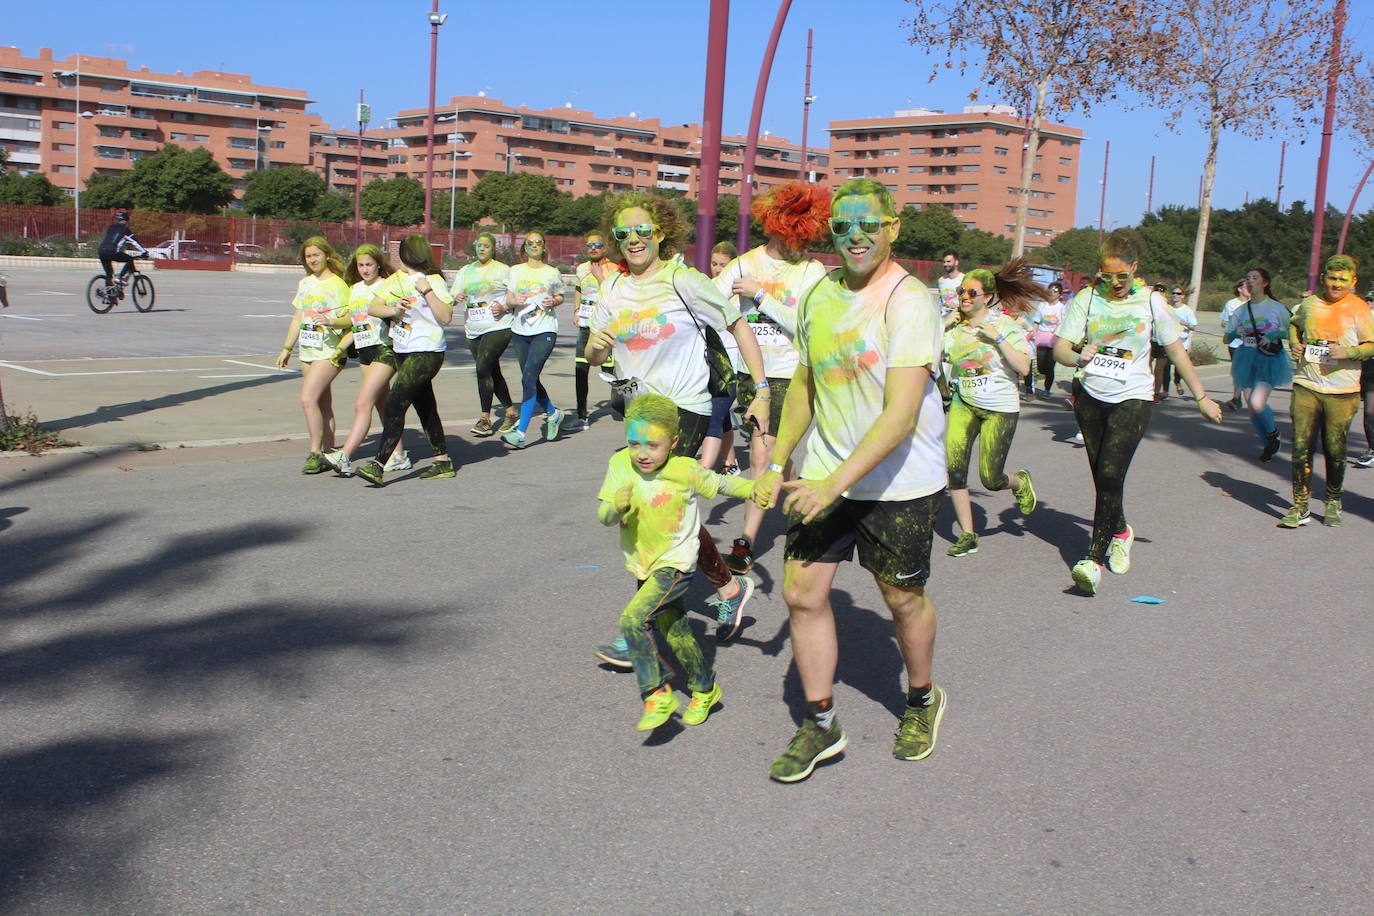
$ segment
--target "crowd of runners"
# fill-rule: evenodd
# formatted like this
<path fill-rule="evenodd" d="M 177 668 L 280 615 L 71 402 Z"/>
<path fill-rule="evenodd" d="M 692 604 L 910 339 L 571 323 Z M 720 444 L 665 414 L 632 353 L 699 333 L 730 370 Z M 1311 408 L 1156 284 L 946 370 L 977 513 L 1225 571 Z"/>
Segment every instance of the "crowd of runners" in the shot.
<path fill-rule="evenodd" d="M 673 202 L 646 191 L 612 198 L 570 285 L 548 262 L 542 234 L 527 234 L 521 264 L 499 263 L 491 234 L 476 238 L 472 259 L 449 284 L 419 234 L 402 240 L 395 266 L 377 245 L 360 245 L 345 266 L 323 237 L 305 242 L 295 312 L 277 364 L 284 368 L 298 345 L 310 449 L 304 473 L 333 471 L 382 486 L 387 473 L 412 466 L 400 443 L 407 411 L 413 406 L 435 457 L 419 478 L 454 477 L 432 382 L 444 361 L 446 327 L 460 315 L 475 367 L 480 415 L 469 434 L 525 448 L 537 414 L 545 441 L 587 426 L 591 369 L 598 367 L 625 422 L 626 447 L 612 455 L 599 494 L 599 521 L 618 528 L 626 565 L 637 585 L 612 639 L 594 650 L 600 661 L 634 671 L 642 705 L 639 730 L 657 729 L 679 711 L 683 725 L 704 724 L 723 694 L 685 618 L 684 596 L 698 569 L 715 589 L 708 610 L 721 643 L 737 637 L 754 585 L 755 544 L 765 512 L 777 506 L 788 516 L 782 589 L 808 714 L 769 774 L 781 783 L 801 780 L 848 743 L 832 702 L 839 647 L 829 595 L 838 564 L 857 555 L 889 607 L 909 686 L 892 753 L 900 760 L 921 760 L 934 749 L 947 697 L 932 675 L 937 614 L 926 592 L 936 517 L 948 492 L 960 530 L 951 557 L 977 553 L 968 477 L 974 443 L 984 490 L 1009 490 L 1022 515 L 1034 513 L 1039 501 L 1029 469 L 1005 470 L 1023 398 L 1050 398 L 1059 366 L 1070 374 L 1070 399 L 1096 495 L 1090 546 L 1069 573 L 1080 590 L 1095 595 L 1106 571 L 1128 573 L 1134 536 L 1123 506 L 1126 476 L 1158 400 L 1187 387 L 1203 420 L 1220 422 L 1223 407 L 1208 396 L 1189 357 L 1188 334 L 1198 326 L 1182 287 L 1154 287 L 1138 276 L 1142 242 L 1129 230 L 1110 233 L 1100 248 L 1096 278 L 1076 291 L 1036 283 L 1022 261 L 964 272 L 951 251 L 933 291 L 893 260 L 891 250 L 900 228 L 892 199 L 881 183 L 855 178 L 833 192 L 800 181 L 769 190 L 753 206 L 768 241 L 742 254 L 719 244 L 709 277 L 682 262 L 687 227 Z M 1266 271 L 1251 269 L 1223 319 L 1235 388 L 1229 407 L 1247 406 L 1266 462 L 1282 440 L 1268 399 L 1274 388 L 1292 384 L 1293 501 L 1281 527 L 1307 524 L 1313 444 L 1320 434 L 1326 459 L 1325 525 L 1339 526 L 1348 429 L 1363 401 L 1366 437 L 1374 424 L 1374 313 L 1356 294 L 1355 260 L 1340 254 L 1326 261 L 1320 289 L 1290 309 L 1273 299 Z M 539 378 L 555 347 L 561 311 L 570 311 L 577 330 L 575 414 L 556 407 Z M 703 524 L 698 500 L 721 495 L 748 500 L 742 529 L 724 556 Z M 351 354 L 363 368 L 351 430 L 337 449 L 330 386 Z M 665 647 L 683 668 L 690 694 L 685 708 L 669 686 Z M 500 357 L 513 346 L 521 370 L 517 399 L 502 372 Z M 829 271 L 806 250 L 827 237 L 841 262 Z M 375 411 L 382 429 L 372 458 L 358 457 Z M 739 474 L 731 440 L 747 438 L 748 478 Z"/>

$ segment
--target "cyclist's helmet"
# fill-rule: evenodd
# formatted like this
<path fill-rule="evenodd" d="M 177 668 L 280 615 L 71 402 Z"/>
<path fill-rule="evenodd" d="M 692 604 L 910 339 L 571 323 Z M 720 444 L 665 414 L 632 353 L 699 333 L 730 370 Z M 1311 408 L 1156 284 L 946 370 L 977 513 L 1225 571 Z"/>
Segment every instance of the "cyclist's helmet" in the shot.
<path fill-rule="evenodd" d="M 125 222 L 129 221 L 129 212 L 126 210 L 117 210 L 114 215 L 114 219 L 117 221 L 121 221 Z"/>

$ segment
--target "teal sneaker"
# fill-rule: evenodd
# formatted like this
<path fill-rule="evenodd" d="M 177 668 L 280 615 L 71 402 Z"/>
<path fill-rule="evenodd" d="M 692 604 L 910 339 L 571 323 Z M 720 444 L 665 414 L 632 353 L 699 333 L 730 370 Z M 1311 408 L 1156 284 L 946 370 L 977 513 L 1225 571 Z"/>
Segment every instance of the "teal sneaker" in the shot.
<path fill-rule="evenodd" d="M 556 408 L 553 412 L 546 417 L 544 425 L 544 439 L 551 442 L 557 440 L 564 420 L 567 417 L 565 412 Z"/>
<path fill-rule="evenodd" d="M 970 532 L 965 532 L 956 540 L 955 544 L 948 548 L 947 554 L 952 557 L 961 557 L 973 554 L 978 552 L 979 537 L 975 534 Z"/>
<path fill-rule="evenodd" d="M 847 746 L 847 737 L 843 732 L 837 719 L 832 720 L 830 729 L 821 729 L 814 720 L 808 717 L 803 722 L 792 739 L 786 751 L 774 761 L 769 770 L 770 779 L 785 783 L 791 783 L 803 780 L 810 776 L 816 764 L 840 754 Z"/>
<path fill-rule="evenodd" d="M 630 669 L 634 667 L 629 654 L 627 642 L 623 637 L 619 637 L 611 644 L 600 646 L 594 649 L 594 656 L 604 663 L 623 669 Z"/>
<path fill-rule="evenodd" d="M 716 682 L 709 691 L 700 693 L 693 692 L 690 700 L 680 719 L 684 725 L 693 726 L 704 723 L 708 718 L 713 707 L 719 703 L 722 695 L 721 687 Z"/>
<path fill-rule="evenodd" d="M 644 712 L 635 729 L 641 731 L 651 731 L 667 722 L 678 708 L 681 702 L 672 690 L 666 686 L 652 693 L 645 699 Z"/>
<path fill-rule="evenodd" d="M 1022 516 L 1029 516 L 1038 505 L 1038 501 L 1029 470 L 1021 469 L 1016 472 L 1016 476 L 1020 481 L 1020 485 L 1013 488 L 1013 492 Z"/>
<path fill-rule="evenodd" d="M 893 750 L 893 757 L 904 760 L 919 760 L 929 756 L 935 746 L 939 728 L 947 703 L 947 695 L 938 685 L 931 688 L 930 705 L 923 707 L 906 707 L 899 724 Z"/>

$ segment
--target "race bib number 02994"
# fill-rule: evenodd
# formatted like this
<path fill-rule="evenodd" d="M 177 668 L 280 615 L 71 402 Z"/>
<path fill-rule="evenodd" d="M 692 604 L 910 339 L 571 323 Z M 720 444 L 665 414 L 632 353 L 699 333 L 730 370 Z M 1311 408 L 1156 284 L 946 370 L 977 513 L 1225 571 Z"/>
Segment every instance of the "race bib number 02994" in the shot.
<path fill-rule="evenodd" d="M 1124 350 L 1112 347 L 1102 347 L 1085 367 L 1086 374 L 1117 381 L 1125 381 L 1128 377 L 1132 354 L 1130 350 Z"/>

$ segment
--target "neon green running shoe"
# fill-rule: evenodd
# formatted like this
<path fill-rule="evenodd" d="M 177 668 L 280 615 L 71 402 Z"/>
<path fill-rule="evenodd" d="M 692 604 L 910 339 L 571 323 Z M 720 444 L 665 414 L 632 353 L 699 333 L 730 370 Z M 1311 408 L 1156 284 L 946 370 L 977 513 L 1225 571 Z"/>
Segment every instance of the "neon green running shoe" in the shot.
<path fill-rule="evenodd" d="M 690 700 L 680 719 L 684 725 L 694 726 L 704 723 L 708 718 L 713 707 L 720 702 L 722 694 L 720 686 L 716 682 L 709 691 L 703 693 L 693 692 Z"/>
<path fill-rule="evenodd" d="M 311 452 L 308 456 L 302 468 L 302 473 L 308 475 L 319 474 L 332 469 L 330 465 L 322 454 L 317 452 Z"/>
<path fill-rule="evenodd" d="M 444 458 L 434 460 L 430 467 L 419 474 L 420 479 L 451 478 L 456 476 L 456 472 L 450 459 Z"/>
<path fill-rule="evenodd" d="M 1072 568 L 1071 573 L 1074 583 L 1088 595 L 1095 595 L 1100 583 L 1102 566 L 1089 558 L 1084 558 L 1076 563 Z"/>
<path fill-rule="evenodd" d="M 1325 527 L 1337 527 L 1342 524 L 1341 503 L 1340 499 L 1328 499 L 1325 504 L 1323 523 Z"/>
<path fill-rule="evenodd" d="M 952 557 L 962 557 L 976 553 L 978 549 L 979 538 L 976 534 L 969 532 L 962 533 L 954 544 L 947 550 L 947 554 Z"/>
<path fill-rule="evenodd" d="M 644 713 L 635 728 L 641 731 L 651 731 L 667 722 L 680 705 L 680 701 L 670 688 L 665 687 L 650 694 L 645 700 Z"/>
<path fill-rule="evenodd" d="M 803 722 L 792 739 L 786 751 L 774 761 L 769 770 L 769 775 L 773 780 L 785 783 L 797 782 L 808 778 L 817 763 L 840 754 L 847 746 L 847 738 L 840 727 L 838 719 L 833 719 L 830 729 L 822 729 L 809 716 Z"/>
<path fill-rule="evenodd" d="M 1130 552 L 1134 542 L 1134 535 L 1132 527 L 1127 525 L 1125 532 L 1112 537 L 1109 542 L 1107 554 L 1107 568 L 1111 573 L 1121 575 L 1127 573 L 1131 567 Z"/>
<path fill-rule="evenodd" d="M 906 707 L 899 724 L 893 750 L 894 757 L 903 760 L 920 760 L 930 755 L 936 743 L 939 728 L 947 703 L 947 695 L 938 685 L 931 688 L 930 705 L 923 707 Z"/>
<path fill-rule="evenodd" d="M 1038 505 L 1038 501 L 1029 470 L 1021 469 L 1016 472 L 1016 476 L 1020 481 L 1020 485 L 1012 489 L 1020 511 L 1023 516 L 1029 516 Z"/>
<path fill-rule="evenodd" d="M 1310 522 L 1310 513 L 1305 507 L 1302 509 L 1295 505 L 1282 517 L 1276 526 L 1284 528 L 1295 529 Z"/>
<path fill-rule="evenodd" d="M 355 468 L 355 475 L 378 487 L 384 486 L 384 470 L 382 465 L 376 460 L 371 460 Z"/>

